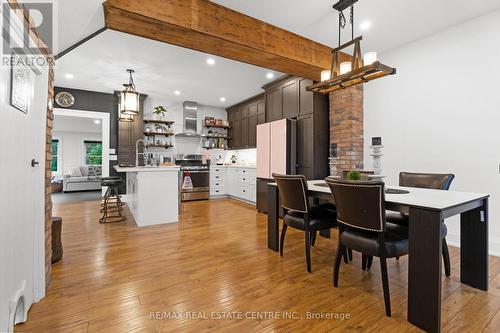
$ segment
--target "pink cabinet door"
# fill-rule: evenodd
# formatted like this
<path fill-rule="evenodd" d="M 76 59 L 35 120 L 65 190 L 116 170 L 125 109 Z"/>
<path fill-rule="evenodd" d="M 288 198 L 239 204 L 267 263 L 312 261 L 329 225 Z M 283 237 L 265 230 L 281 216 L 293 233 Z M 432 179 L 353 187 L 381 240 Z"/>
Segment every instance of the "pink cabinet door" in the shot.
<path fill-rule="evenodd" d="M 256 168 L 257 166 L 256 175 L 259 178 L 271 178 L 270 167 L 270 149 L 271 127 L 271 123 L 266 123 L 257 126 L 257 155 Z"/>
<path fill-rule="evenodd" d="M 287 119 L 277 121 L 270 123 L 271 127 L 270 162 L 270 174 L 275 173 L 282 174 L 286 174 L 287 170 L 286 168 L 287 164 Z"/>

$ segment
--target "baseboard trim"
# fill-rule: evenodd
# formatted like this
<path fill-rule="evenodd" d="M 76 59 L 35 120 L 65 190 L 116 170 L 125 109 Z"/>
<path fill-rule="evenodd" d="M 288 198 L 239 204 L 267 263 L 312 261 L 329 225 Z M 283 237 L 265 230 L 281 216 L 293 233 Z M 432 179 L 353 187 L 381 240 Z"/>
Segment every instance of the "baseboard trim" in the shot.
<path fill-rule="evenodd" d="M 490 235 L 489 242 L 489 255 L 493 256 L 500 257 L 500 239 L 496 237 L 491 237 Z M 460 248 L 460 235 L 455 233 L 449 233 L 446 237 L 447 244 L 455 247 Z"/>

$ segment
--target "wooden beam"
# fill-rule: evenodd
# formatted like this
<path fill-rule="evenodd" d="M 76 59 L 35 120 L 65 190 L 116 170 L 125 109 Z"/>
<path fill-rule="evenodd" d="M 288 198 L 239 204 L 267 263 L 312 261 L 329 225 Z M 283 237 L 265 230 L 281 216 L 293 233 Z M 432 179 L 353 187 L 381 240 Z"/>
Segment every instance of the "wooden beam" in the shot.
<path fill-rule="evenodd" d="M 227 8 L 207 0 L 151 0 L 147 1 L 121 0 L 107 0 L 104 4 L 105 19 L 107 28 L 179 46 L 266 68 L 318 81 L 322 70 L 330 68 L 332 59 L 331 48 L 298 35 Z M 341 53 L 341 61 L 350 61 L 350 56 Z"/>

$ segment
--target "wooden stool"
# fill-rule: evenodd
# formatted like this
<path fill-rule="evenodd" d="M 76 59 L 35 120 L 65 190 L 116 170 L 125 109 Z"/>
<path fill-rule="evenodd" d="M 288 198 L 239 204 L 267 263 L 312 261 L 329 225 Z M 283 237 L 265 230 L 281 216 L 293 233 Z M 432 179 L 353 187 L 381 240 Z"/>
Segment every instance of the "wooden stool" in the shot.
<path fill-rule="evenodd" d="M 122 215 L 122 208 L 124 204 L 121 200 L 121 198 L 118 192 L 118 187 L 124 184 L 124 182 L 121 178 L 117 177 L 110 177 L 102 179 L 101 185 L 108 187 L 103 198 L 102 197 L 103 201 L 101 205 L 101 211 L 103 215 L 99 221 L 101 223 L 112 223 L 121 222 L 127 219 Z"/>
<path fill-rule="evenodd" d="M 62 228 L 62 218 L 60 217 L 52 217 L 52 229 L 51 227 L 52 233 L 52 254 L 51 263 L 53 264 L 61 260 L 61 259 L 63 255 L 63 250 L 61 234 Z"/>

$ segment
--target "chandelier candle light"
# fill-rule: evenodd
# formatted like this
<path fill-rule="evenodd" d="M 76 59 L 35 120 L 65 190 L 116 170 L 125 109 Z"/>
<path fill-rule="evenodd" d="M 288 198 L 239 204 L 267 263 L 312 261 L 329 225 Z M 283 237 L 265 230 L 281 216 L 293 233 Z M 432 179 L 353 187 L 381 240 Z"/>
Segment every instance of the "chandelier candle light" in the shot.
<path fill-rule="evenodd" d="M 396 73 L 396 69 L 385 65 L 377 61 L 377 52 L 367 52 L 362 59 L 361 52 L 361 46 L 362 36 L 354 38 L 354 4 L 359 0 L 341 0 L 332 7 L 339 12 L 339 29 L 338 33 L 339 41 L 339 47 L 332 49 L 332 63 L 330 69 L 321 71 L 321 82 L 315 84 L 307 87 L 307 91 L 319 92 L 325 94 L 359 84 L 362 84 L 372 80 Z M 341 44 L 341 33 L 346 24 L 346 19 L 342 11 L 350 7 L 351 41 Z M 339 62 L 340 56 L 346 56 L 342 50 L 354 45 L 354 50 L 350 61 Z"/>

